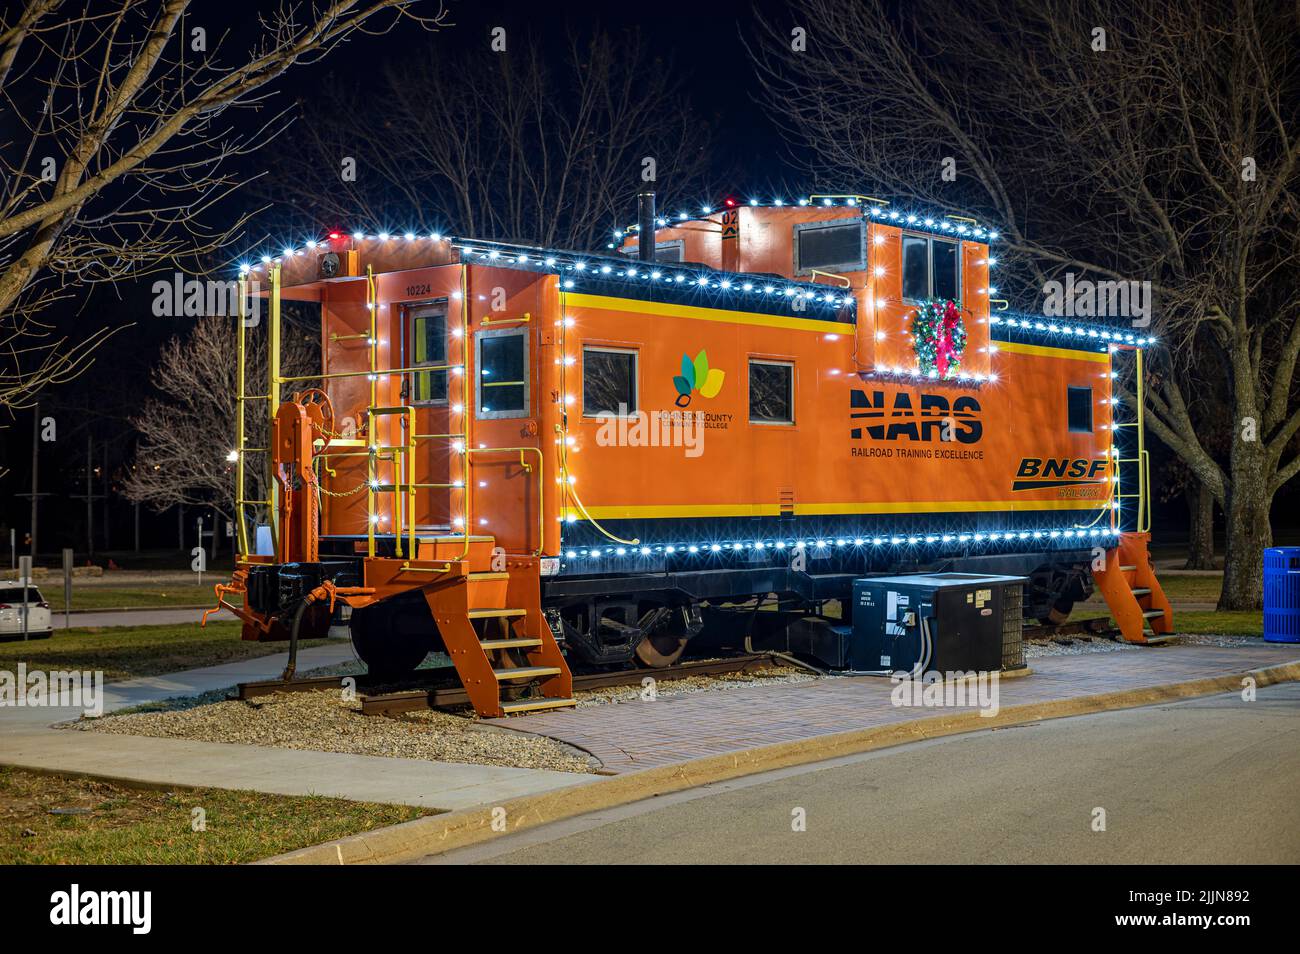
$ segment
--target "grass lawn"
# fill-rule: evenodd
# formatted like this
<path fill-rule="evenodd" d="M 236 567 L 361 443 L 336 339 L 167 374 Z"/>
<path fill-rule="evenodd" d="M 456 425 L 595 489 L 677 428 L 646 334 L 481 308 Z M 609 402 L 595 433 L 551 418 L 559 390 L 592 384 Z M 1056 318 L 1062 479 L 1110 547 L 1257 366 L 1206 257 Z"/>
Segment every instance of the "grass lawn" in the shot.
<path fill-rule="evenodd" d="M 28 669 L 103 670 L 106 681 L 155 675 L 232 662 L 287 651 L 287 642 L 247 642 L 240 639 L 240 626 L 235 621 L 210 622 L 203 630 L 196 624 L 56 629 L 49 639 L 0 643 L 0 668 L 15 672 L 18 662 L 26 662 Z M 300 647 L 320 646 L 326 640 L 302 640 Z"/>
<path fill-rule="evenodd" d="M 317 796 L 300 797 L 215 789 L 161 791 L 132 788 L 104 781 L 59 777 L 0 767 L 0 864 L 227 864 L 248 862 L 349 835 L 407 821 L 433 812 L 417 808 L 357 802 Z M 202 808 L 205 831 L 193 831 L 193 811 Z M 84 813 L 50 814 L 55 809 L 86 809 Z"/>
<path fill-rule="evenodd" d="M 1167 597 L 1173 602 L 1217 602 L 1222 588 L 1222 574 L 1206 575 L 1183 575 L 1166 571 L 1157 573 L 1158 580 Z"/>
<path fill-rule="evenodd" d="M 1157 573 L 1157 578 L 1168 599 L 1173 603 L 1184 602 L 1203 602 L 1214 603 L 1218 601 L 1222 585 L 1222 574 L 1206 575 L 1179 574 L 1168 571 Z M 1095 590 L 1088 603 L 1105 603 L 1099 590 Z"/>
<path fill-rule="evenodd" d="M 1174 611 L 1174 628 L 1177 633 L 1212 634 L 1262 637 L 1263 620 L 1261 611 Z"/>
<path fill-rule="evenodd" d="M 158 584 L 150 586 L 79 585 L 74 580 L 71 609 L 78 610 L 216 605 L 213 584 L 220 578 L 213 576 L 213 582 L 201 586 L 190 584 Z M 42 594 L 50 604 L 52 611 L 60 612 L 65 608 L 62 579 L 52 582 L 38 581 Z"/>

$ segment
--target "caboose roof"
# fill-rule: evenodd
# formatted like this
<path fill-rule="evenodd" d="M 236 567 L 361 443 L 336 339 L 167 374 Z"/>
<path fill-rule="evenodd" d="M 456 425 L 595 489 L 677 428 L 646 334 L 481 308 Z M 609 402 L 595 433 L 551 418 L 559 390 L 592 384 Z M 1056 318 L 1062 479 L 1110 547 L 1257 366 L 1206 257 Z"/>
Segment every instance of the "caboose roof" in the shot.
<path fill-rule="evenodd" d="M 861 210 L 863 218 L 909 229 L 988 243 L 1000 238 L 997 230 L 980 224 L 975 218 L 954 213 L 940 213 L 919 208 L 915 202 L 905 201 L 896 207 L 886 200 L 862 194 L 814 194 L 788 201 L 780 197 L 767 200 L 753 198 L 743 201 L 728 197 L 717 205 L 704 205 L 694 211 L 679 211 L 671 215 L 656 216 L 656 227 L 665 228 L 701 221 L 710 221 L 732 209 L 745 208 L 793 210 L 807 210 L 809 221 L 815 221 L 819 210 L 837 208 L 856 208 Z M 633 224 L 613 230 L 614 242 L 609 243 L 608 248 L 616 248 L 629 236 L 637 234 L 639 225 Z"/>
<path fill-rule="evenodd" d="M 240 266 L 240 275 L 254 275 L 271 265 L 292 265 L 294 258 L 314 252 L 361 250 L 377 256 L 400 244 L 404 264 L 390 270 L 463 263 L 558 275 L 561 290 L 811 318 L 827 321 L 855 322 L 856 300 L 837 286 L 774 275 L 724 271 L 700 263 L 644 262 L 610 250 L 619 247 L 611 241 L 605 252 L 596 253 L 450 235 L 439 232 L 380 232 L 338 230 L 266 253 Z M 726 212 L 737 208 L 806 210 L 809 221 L 817 221 L 819 211 L 834 209 L 840 219 L 849 208 L 860 209 L 864 219 L 913 231 L 923 231 L 961 240 L 990 243 L 999 239 L 999 232 L 965 216 L 928 213 L 909 202 L 896 207 L 884 200 L 860 194 L 814 195 L 792 200 L 726 199 L 719 204 L 657 217 L 656 226 L 669 229 L 693 222 L 713 223 Z M 1155 338 L 1119 324 L 1092 323 L 1014 312 L 995 312 L 989 319 L 996 340 L 1040 340 L 1059 347 L 1093 351 L 1113 345 L 1141 347 L 1155 343 Z M 636 235 L 636 225 L 614 231 L 617 242 Z"/>

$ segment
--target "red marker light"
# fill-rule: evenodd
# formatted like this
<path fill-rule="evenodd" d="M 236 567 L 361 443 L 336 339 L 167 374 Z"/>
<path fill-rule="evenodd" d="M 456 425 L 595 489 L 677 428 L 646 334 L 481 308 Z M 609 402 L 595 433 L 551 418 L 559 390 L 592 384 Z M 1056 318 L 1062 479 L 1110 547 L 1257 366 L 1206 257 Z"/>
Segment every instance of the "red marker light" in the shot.
<path fill-rule="evenodd" d="M 329 232 L 329 239 L 333 240 L 337 240 L 341 238 L 341 234 L 337 232 Z"/>
<path fill-rule="evenodd" d="M 731 198 L 726 198 L 724 204 L 728 207 L 735 207 L 736 203 L 735 199 Z"/>

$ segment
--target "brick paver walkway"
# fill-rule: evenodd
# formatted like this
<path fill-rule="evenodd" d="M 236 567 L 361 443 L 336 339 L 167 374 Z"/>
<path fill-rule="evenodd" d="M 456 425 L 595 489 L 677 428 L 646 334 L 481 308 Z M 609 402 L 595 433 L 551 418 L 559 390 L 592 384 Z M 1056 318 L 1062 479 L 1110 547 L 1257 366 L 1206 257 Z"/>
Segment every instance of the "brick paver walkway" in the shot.
<path fill-rule="evenodd" d="M 890 702 L 890 680 L 874 677 L 840 677 L 805 684 L 756 686 L 555 712 L 493 722 L 555 738 L 584 749 L 601 759 L 609 770 L 620 772 L 667 764 L 769 744 L 935 716 L 952 709 L 894 707 Z M 1300 647 L 1263 643 L 1245 647 L 1171 646 L 1073 656 L 1040 657 L 1031 661 L 1032 675 L 1000 682 L 1000 706 L 1010 706 L 1188 681 L 1300 660 Z"/>

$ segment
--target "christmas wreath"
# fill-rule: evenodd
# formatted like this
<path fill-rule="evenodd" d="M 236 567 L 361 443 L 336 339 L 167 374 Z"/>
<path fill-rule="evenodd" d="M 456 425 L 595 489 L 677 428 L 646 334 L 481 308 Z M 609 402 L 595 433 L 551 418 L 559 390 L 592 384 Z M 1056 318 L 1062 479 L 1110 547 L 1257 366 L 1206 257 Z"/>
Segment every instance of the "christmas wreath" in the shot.
<path fill-rule="evenodd" d="M 957 374 L 967 342 L 967 331 L 959 308 L 953 300 L 934 300 L 919 306 L 912 322 L 911 331 L 919 366 L 922 373 L 942 377 L 952 377 Z"/>

